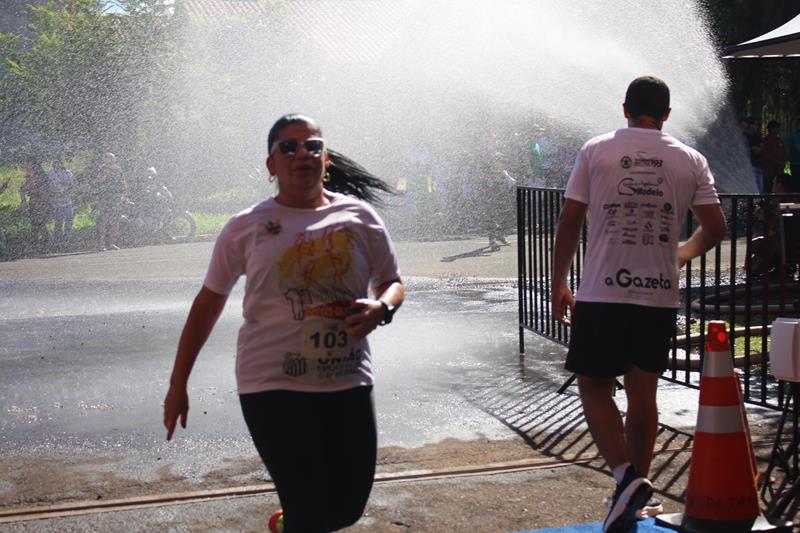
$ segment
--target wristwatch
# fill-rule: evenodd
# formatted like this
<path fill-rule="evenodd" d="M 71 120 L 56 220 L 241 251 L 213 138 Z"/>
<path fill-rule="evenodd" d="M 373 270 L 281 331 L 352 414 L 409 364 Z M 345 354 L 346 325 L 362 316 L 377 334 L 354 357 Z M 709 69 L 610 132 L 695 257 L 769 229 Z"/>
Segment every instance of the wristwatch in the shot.
<path fill-rule="evenodd" d="M 387 325 L 392 322 L 393 316 L 396 311 L 396 307 L 382 300 L 379 300 L 382 306 L 384 311 L 384 315 L 383 319 L 379 323 L 379 325 Z"/>

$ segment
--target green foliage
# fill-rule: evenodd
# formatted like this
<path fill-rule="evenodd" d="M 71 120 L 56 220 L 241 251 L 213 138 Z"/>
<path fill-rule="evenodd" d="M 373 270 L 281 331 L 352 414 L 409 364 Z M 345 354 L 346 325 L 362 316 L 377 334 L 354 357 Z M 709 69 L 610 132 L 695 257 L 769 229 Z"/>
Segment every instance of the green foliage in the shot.
<path fill-rule="evenodd" d="M 105 2 L 98 0 L 72 0 L 66 3 L 53 1 L 33 7 L 30 25 L 31 37 L 5 35 L 0 40 L 6 71 L 0 90 L 0 115 L 7 130 L 9 123 L 24 134 L 7 138 L 2 144 L 5 159 L 13 158 L 17 161 L 29 156 L 45 157 L 70 155 L 86 150 L 91 152 L 116 151 L 131 159 L 146 149 L 137 132 L 143 118 L 164 112 L 170 105 L 169 82 L 177 64 L 178 32 L 174 17 L 168 16 L 170 6 L 163 0 L 134 0 L 117 2 L 128 14 L 107 14 Z"/>
<path fill-rule="evenodd" d="M 734 109 L 740 116 L 754 116 L 759 120 L 763 130 L 769 120 L 775 119 L 784 125 L 781 134 L 787 134 L 792 127 L 797 127 L 800 114 L 800 100 L 796 97 L 800 92 L 800 59 L 796 58 L 750 59 L 724 60 L 732 81 L 731 88 L 731 98 Z M 745 0 L 703 0 L 712 30 L 717 38 L 720 49 L 726 46 L 738 44 L 759 36 L 780 26 L 797 15 L 797 3 L 783 0 L 764 0 L 757 2 Z"/>
<path fill-rule="evenodd" d="M 200 212 L 191 212 L 197 224 L 197 235 L 217 235 L 221 230 L 233 214 Z"/>
<path fill-rule="evenodd" d="M 19 167 L 0 167 L 0 190 L 5 186 L 5 190 L 0 195 L 0 208 L 7 207 L 18 207 L 20 203 L 20 198 L 18 190 L 24 180 L 24 170 Z"/>
<path fill-rule="evenodd" d="M 192 204 L 192 210 L 211 213 L 235 213 L 257 203 L 265 198 L 268 194 L 265 187 L 234 187 L 223 190 L 210 193 L 196 200 Z"/>

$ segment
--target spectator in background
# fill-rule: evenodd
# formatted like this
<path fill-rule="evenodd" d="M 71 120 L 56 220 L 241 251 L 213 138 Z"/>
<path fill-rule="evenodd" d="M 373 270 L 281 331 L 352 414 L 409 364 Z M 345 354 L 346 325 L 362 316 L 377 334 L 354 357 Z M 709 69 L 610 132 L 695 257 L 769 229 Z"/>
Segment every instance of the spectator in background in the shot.
<path fill-rule="evenodd" d="M 756 121 L 753 117 L 745 117 L 740 123 L 740 127 L 745 137 L 748 147 L 748 153 L 750 160 L 756 186 L 759 193 L 763 192 L 763 173 L 761 163 L 761 156 L 763 145 L 760 133 L 758 131 Z"/>
<path fill-rule="evenodd" d="M 119 221 L 124 200 L 127 194 L 127 187 L 121 170 L 116 161 L 115 154 L 106 152 L 96 172 L 94 185 L 97 189 L 95 193 L 98 214 L 97 223 L 99 250 L 118 250 L 119 230 Z"/>
<path fill-rule="evenodd" d="M 51 215 L 49 182 L 40 161 L 33 159 L 27 163 L 25 181 L 20 189 L 21 203 L 22 208 L 26 210 L 30 221 L 31 229 L 31 244 L 37 249 L 43 249 L 49 241 L 46 224 L 50 221 Z"/>
<path fill-rule="evenodd" d="M 787 159 L 787 152 L 783 140 L 779 137 L 780 125 L 777 121 L 773 120 L 768 123 L 767 130 L 767 134 L 764 138 L 762 156 L 762 167 L 764 179 L 764 193 L 772 193 L 773 185 L 778 174 L 783 173 Z"/>
<path fill-rule="evenodd" d="M 789 138 L 789 157 L 792 180 L 794 181 L 793 188 L 800 191 L 800 117 L 795 118 L 795 129 Z"/>
<path fill-rule="evenodd" d="M 513 208 L 514 198 L 512 188 L 515 181 L 504 168 L 504 158 L 502 153 L 495 153 L 486 160 L 479 168 L 478 196 L 480 204 L 477 209 L 477 213 L 481 220 L 482 229 L 488 238 L 490 251 L 498 251 L 501 245 L 508 245 L 505 235 L 513 225 L 510 215 L 516 214 Z"/>
<path fill-rule="evenodd" d="M 47 174 L 51 195 L 51 204 L 54 223 L 53 241 L 54 247 L 60 247 L 67 243 L 72 230 L 74 217 L 72 193 L 76 185 L 76 181 L 73 173 L 65 168 L 61 160 L 57 159 L 52 162 L 52 168 Z"/>

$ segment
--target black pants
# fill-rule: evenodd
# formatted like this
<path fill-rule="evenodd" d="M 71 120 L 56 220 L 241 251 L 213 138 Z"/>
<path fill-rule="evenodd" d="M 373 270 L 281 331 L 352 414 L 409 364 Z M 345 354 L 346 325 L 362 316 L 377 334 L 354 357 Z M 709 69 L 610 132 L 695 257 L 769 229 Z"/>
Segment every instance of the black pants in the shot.
<path fill-rule="evenodd" d="M 377 435 L 371 386 L 328 393 L 310 393 L 281 390 L 239 395 L 244 417 L 256 447 L 275 484 L 284 514 L 284 533 L 319 533 L 333 531 L 349 526 L 359 520 L 367 503 L 374 477 L 377 451 Z"/>

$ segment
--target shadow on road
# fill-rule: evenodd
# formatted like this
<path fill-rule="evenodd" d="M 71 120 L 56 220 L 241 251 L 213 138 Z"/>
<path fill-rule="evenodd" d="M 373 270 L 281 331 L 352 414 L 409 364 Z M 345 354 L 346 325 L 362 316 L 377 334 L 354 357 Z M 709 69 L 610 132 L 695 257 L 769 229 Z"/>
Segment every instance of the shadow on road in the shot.
<path fill-rule="evenodd" d="M 485 257 L 492 253 L 500 250 L 501 245 L 490 245 L 481 247 L 474 250 L 451 256 L 444 257 L 439 261 L 444 262 L 453 262 L 460 259 L 475 257 Z M 505 244 L 501 246 L 509 246 Z"/>
<path fill-rule="evenodd" d="M 467 399 L 474 405 L 499 421 L 515 432 L 535 451 L 553 458 L 602 472 L 609 472 L 607 467 L 594 444 L 586 426 L 580 399 L 575 389 L 569 389 L 563 394 L 557 393 L 558 385 L 540 378 L 527 377 L 522 367 L 519 372 L 509 371 L 486 382 Z M 683 503 L 691 458 L 691 447 L 693 438 L 691 434 L 662 424 L 658 431 L 655 454 L 650 474 L 650 478 L 660 495 L 677 503 Z M 613 487 L 613 481 L 609 478 L 609 493 Z"/>

